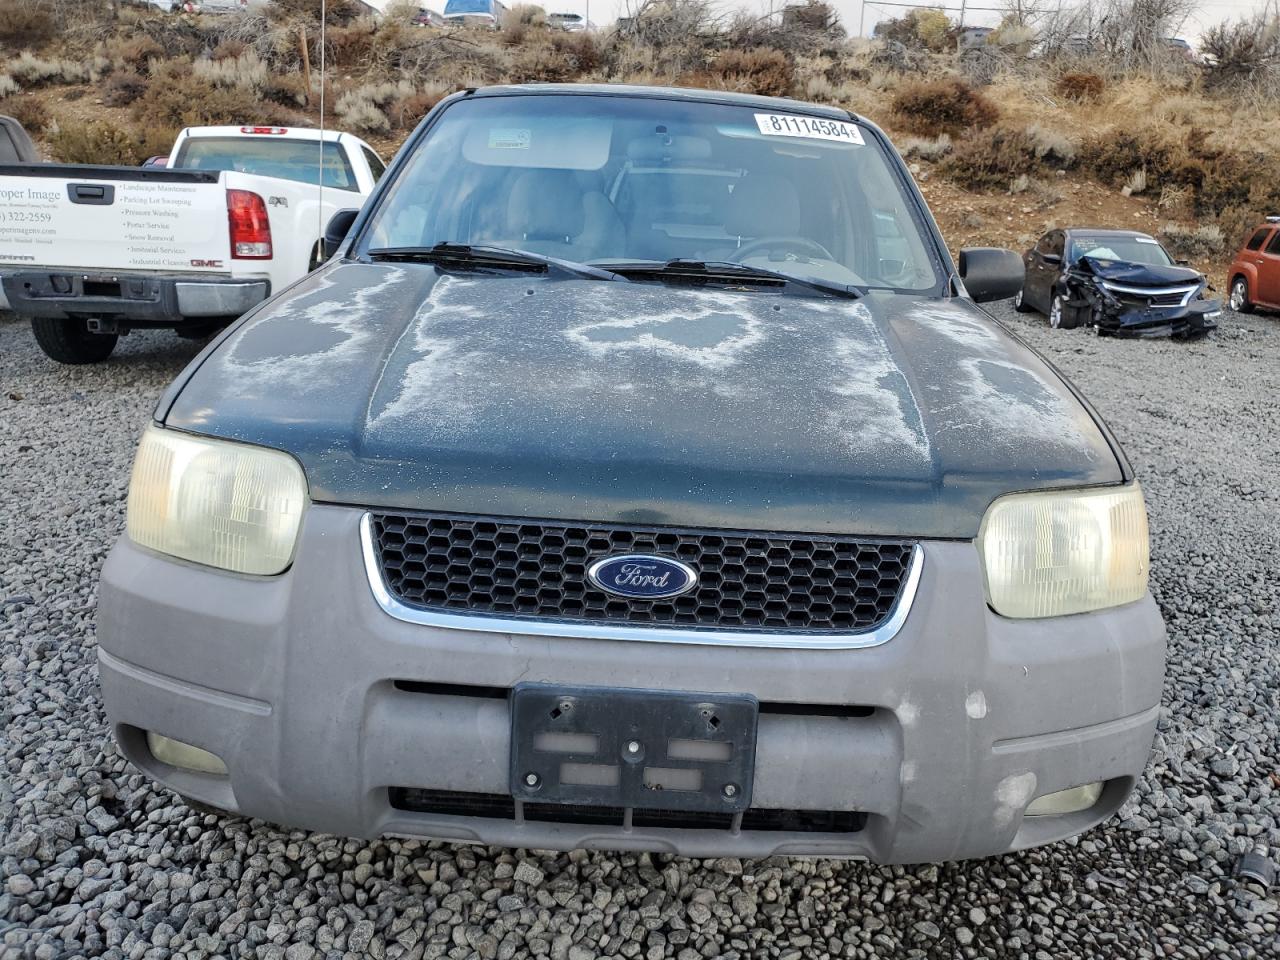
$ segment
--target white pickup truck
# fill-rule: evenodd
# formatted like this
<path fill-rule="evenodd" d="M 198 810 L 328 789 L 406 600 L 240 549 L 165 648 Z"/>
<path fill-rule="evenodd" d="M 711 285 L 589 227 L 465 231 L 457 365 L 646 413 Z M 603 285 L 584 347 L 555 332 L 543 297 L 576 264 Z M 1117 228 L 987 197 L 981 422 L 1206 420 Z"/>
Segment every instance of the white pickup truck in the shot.
<path fill-rule="evenodd" d="M 188 128 L 178 136 L 165 167 L 127 167 L 61 164 L 0 165 L 0 307 L 31 318 L 36 340 L 49 357 L 67 364 L 99 362 L 111 354 L 119 336 L 135 329 L 172 328 L 187 336 L 204 336 L 307 273 L 322 261 L 324 229 L 334 212 L 360 208 L 385 168 L 372 147 L 348 133 L 267 126 Z"/>

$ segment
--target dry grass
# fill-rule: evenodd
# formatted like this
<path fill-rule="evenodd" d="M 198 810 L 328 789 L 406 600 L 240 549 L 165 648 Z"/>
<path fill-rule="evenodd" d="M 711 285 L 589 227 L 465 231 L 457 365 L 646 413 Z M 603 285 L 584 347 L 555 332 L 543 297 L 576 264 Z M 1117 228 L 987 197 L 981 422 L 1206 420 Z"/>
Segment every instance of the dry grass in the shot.
<path fill-rule="evenodd" d="M 1062 98 L 1083 103 L 1097 103 L 1101 98 L 1107 86 L 1103 77 L 1096 73 L 1080 71 L 1073 71 L 1062 74 L 1055 84 L 1055 91 Z"/>
<path fill-rule="evenodd" d="M 961 79 L 952 77 L 929 81 L 911 82 L 899 88 L 892 102 L 893 113 L 903 127 L 914 133 L 931 136 L 945 132 L 954 134 L 965 130 L 989 127 L 1000 118 L 1000 110 L 985 94 L 977 90 Z"/>
<path fill-rule="evenodd" d="M 114 107 L 127 106 L 134 102 L 146 92 L 148 82 L 140 75 L 128 70 L 121 70 L 113 73 L 103 85 L 101 91 L 102 100 L 105 105 Z"/>
<path fill-rule="evenodd" d="M 129 130 L 104 122 L 92 122 L 87 124 L 55 130 L 48 138 L 55 160 L 68 163 L 88 163 L 136 166 L 148 157 L 168 153 L 177 131 L 154 128 L 141 132 Z"/>
<path fill-rule="evenodd" d="M 6 65 L 6 71 L 11 77 L 27 88 L 55 83 L 62 84 L 75 84 L 88 83 L 96 78 L 92 65 L 68 59 L 43 59 L 34 55 L 28 51 L 24 51 Z"/>
<path fill-rule="evenodd" d="M 1208 259 L 1228 252 L 1227 236 L 1222 228 L 1216 224 L 1206 224 L 1195 226 L 1187 226 L 1172 222 L 1166 224 L 1159 232 L 1159 238 L 1165 246 L 1175 257 L 1193 260 Z"/>
<path fill-rule="evenodd" d="M 932 138 L 909 137 L 898 142 L 899 149 L 906 159 L 919 159 L 931 162 L 935 162 L 941 159 L 951 152 L 953 148 L 953 142 L 950 134 L 944 133 Z"/>
<path fill-rule="evenodd" d="M 58 23 L 51 10 L 34 4 L 29 0 L 0 0 L 0 49 L 13 50 L 40 46 L 52 40 L 58 34 Z"/>
<path fill-rule="evenodd" d="M 0 99 L 0 114 L 14 117 L 31 135 L 38 135 L 49 125 L 51 118 L 50 112 L 42 101 L 31 95 L 15 95 Z"/>
<path fill-rule="evenodd" d="M 265 101 L 254 90 L 239 86 L 222 86 L 190 72 L 190 65 L 181 61 L 174 61 L 165 65 L 153 78 L 146 91 L 133 105 L 133 115 L 138 125 L 176 128 L 198 125 L 261 123 L 290 125 L 296 121 L 296 114 L 277 104 Z"/>
<path fill-rule="evenodd" d="M 746 50 L 730 49 L 722 52 L 703 70 L 690 73 L 680 77 L 680 85 L 745 92 L 769 96 L 790 96 L 796 84 L 795 70 L 790 60 L 780 51 L 769 48 L 754 48 Z"/>
<path fill-rule="evenodd" d="M 957 143 L 954 150 L 941 164 L 942 174 L 968 190 L 990 190 L 1007 189 L 1021 176 L 1031 177 L 1040 170 L 1040 161 L 1036 154 L 1036 144 L 1026 131 L 1018 128 L 996 127 L 978 131 Z"/>

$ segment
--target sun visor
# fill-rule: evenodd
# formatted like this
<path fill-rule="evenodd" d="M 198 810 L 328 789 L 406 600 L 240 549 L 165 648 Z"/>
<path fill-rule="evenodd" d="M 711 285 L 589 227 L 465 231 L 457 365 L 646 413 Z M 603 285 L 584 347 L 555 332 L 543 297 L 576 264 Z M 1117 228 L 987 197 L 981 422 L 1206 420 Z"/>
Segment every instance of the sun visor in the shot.
<path fill-rule="evenodd" d="M 606 164 L 610 154 L 613 123 L 608 118 L 587 118 L 572 120 L 556 117 L 534 115 L 496 123 L 478 123 L 470 126 L 463 144 L 463 155 L 468 162 L 488 166 L 542 168 L 577 170 L 598 170 Z"/>

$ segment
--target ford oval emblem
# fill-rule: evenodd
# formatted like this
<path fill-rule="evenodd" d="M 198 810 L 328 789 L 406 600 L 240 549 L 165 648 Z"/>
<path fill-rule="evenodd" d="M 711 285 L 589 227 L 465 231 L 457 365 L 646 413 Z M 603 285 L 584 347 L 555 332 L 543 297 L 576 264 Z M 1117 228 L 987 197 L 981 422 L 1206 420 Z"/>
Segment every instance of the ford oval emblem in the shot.
<path fill-rule="evenodd" d="M 610 594 L 632 599 L 649 600 L 672 598 L 690 591 L 698 584 L 698 574 L 694 569 L 683 563 L 669 558 L 651 555 L 622 555 L 602 558 L 588 566 L 587 577 L 592 584 Z"/>

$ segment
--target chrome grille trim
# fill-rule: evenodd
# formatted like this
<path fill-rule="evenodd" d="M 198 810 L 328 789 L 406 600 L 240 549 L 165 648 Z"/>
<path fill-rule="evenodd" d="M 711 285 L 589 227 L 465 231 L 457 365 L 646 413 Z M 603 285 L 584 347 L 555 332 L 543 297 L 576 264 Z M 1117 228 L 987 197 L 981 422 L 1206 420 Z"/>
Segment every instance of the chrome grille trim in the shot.
<path fill-rule="evenodd" d="M 676 626 L 643 626 L 467 614 L 448 613 L 411 607 L 392 596 L 385 583 L 373 528 L 372 512 L 361 517 L 360 528 L 361 548 L 369 587 L 378 606 L 388 615 L 400 621 L 418 625 L 486 633 L 698 645 L 791 649 L 858 649 L 881 645 L 895 637 L 905 622 L 915 599 L 924 563 L 924 549 L 918 542 L 913 548 L 906 578 L 893 609 L 884 621 L 871 630 L 850 633 L 754 632 L 707 629 L 692 629 Z"/>

